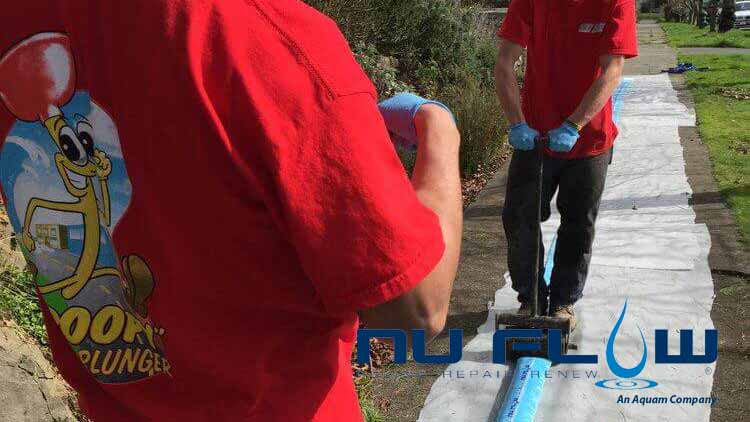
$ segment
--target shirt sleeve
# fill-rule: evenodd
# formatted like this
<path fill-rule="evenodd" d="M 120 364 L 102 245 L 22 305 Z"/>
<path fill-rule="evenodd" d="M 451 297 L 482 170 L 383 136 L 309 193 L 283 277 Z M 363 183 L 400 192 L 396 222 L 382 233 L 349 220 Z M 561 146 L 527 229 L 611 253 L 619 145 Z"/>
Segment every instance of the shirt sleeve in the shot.
<path fill-rule="evenodd" d="M 607 22 L 606 22 L 600 50 L 600 54 L 622 55 L 626 58 L 632 58 L 638 56 L 638 49 L 636 25 L 636 16 L 634 0 L 613 0 L 612 10 Z"/>
<path fill-rule="evenodd" d="M 309 124 L 303 139 L 287 145 L 275 144 L 278 174 L 276 178 L 276 198 L 270 206 L 278 209 L 282 224 L 307 274 L 327 309 L 333 312 L 359 310 L 392 300 L 415 287 L 437 264 L 444 252 L 442 233 L 437 216 L 419 202 L 392 144 L 372 94 L 362 93 L 338 97 L 325 106 L 319 122 Z"/>
<path fill-rule="evenodd" d="M 524 47 L 527 47 L 531 39 L 532 20 L 533 14 L 531 0 L 513 0 L 510 5 L 507 13 L 497 34 L 498 37 L 518 44 Z"/>

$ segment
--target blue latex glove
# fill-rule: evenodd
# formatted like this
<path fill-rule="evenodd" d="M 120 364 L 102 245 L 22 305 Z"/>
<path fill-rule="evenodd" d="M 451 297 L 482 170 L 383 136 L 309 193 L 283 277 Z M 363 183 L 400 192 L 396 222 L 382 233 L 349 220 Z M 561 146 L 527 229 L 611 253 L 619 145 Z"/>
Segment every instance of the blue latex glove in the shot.
<path fill-rule="evenodd" d="M 509 138 L 509 142 L 515 149 L 523 151 L 529 151 L 534 149 L 536 141 L 540 136 L 539 132 L 528 126 L 527 122 L 521 122 L 510 127 Z"/>
<path fill-rule="evenodd" d="M 439 106 L 450 112 L 449 108 L 443 104 L 435 101 L 428 100 L 412 93 L 400 93 L 382 102 L 378 106 L 381 113 L 384 119 L 389 132 L 398 136 L 403 143 L 408 147 L 416 147 L 417 139 L 416 129 L 414 123 L 414 118 L 420 107 L 427 104 L 434 104 Z"/>
<path fill-rule="evenodd" d="M 579 131 L 574 127 L 567 123 L 563 123 L 560 127 L 548 132 L 548 146 L 553 151 L 562 153 L 571 151 L 576 144 L 580 136 Z"/>

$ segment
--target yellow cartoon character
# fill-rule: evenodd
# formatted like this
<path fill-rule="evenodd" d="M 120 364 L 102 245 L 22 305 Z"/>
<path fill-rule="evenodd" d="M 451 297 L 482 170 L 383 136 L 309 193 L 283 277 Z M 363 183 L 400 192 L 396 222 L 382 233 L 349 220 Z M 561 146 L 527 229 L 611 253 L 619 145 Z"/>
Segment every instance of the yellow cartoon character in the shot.
<path fill-rule="evenodd" d="M 111 222 L 108 178 L 112 170 L 110 159 L 105 152 L 95 148 L 93 126 L 82 116 L 77 116 L 77 122 L 74 128 L 69 124 L 60 108 L 70 101 L 75 89 L 76 71 L 68 37 L 60 33 L 41 33 L 33 36 L 17 44 L 0 59 L 0 96 L 8 109 L 20 120 L 37 121 L 43 124 L 57 148 L 54 158 L 56 168 L 67 192 L 73 197 L 74 201 L 54 201 L 34 196 L 28 203 L 22 229 L 22 242 L 27 251 L 32 252 L 36 249 L 36 243 L 30 228 L 35 213 L 39 208 L 60 212 L 80 214 L 83 220 L 84 232 L 82 251 L 74 270 L 69 277 L 41 286 L 39 291 L 46 293 L 60 290 L 63 297 L 69 299 L 77 295 L 89 280 L 104 276 L 120 276 L 118 269 L 113 267 L 96 268 L 101 242 L 101 225 L 109 226 Z M 100 188 L 101 198 L 97 198 L 95 184 Z"/>
<path fill-rule="evenodd" d="M 57 202 L 32 197 L 27 207 L 23 226 L 22 241 L 28 251 L 35 251 L 35 242 L 29 229 L 35 211 L 40 207 L 54 211 L 78 213 L 82 215 L 84 227 L 84 235 L 82 252 L 73 275 L 65 279 L 39 287 L 42 294 L 62 289 L 63 298 L 69 299 L 77 295 L 90 279 L 106 276 L 120 276 L 118 269 L 111 267 L 95 268 L 99 254 L 101 231 L 101 224 L 110 225 L 110 202 L 107 178 L 111 172 L 111 162 L 103 151 L 95 149 L 91 124 L 84 120 L 79 122 L 75 130 L 68 125 L 61 114 L 49 118 L 43 123 L 60 151 L 55 154 L 54 159 L 58 171 L 68 193 L 77 199 L 73 202 Z M 98 183 L 101 189 L 101 210 L 99 207 L 93 183 Z"/>

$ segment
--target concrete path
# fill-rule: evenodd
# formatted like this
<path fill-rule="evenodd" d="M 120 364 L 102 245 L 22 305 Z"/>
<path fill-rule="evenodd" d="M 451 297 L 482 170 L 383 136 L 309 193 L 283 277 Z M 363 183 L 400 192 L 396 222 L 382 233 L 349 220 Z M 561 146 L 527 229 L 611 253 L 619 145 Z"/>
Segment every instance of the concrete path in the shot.
<path fill-rule="evenodd" d="M 37 345 L 31 340 L 20 334 L 18 327 L 0 321 L 0 422 L 74 422 L 78 420 L 70 410 L 69 403 L 76 398 L 57 372 L 56 368 L 46 359 Z"/>
<path fill-rule="evenodd" d="M 664 32 L 657 22 L 648 22 L 638 23 L 639 56 L 631 60 L 627 60 L 624 71 L 625 75 L 644 75 L 659 74 L 663 70 L 677 65 L 677 54 L 667 43 Z"/>
<path fill-rule="evenodd" d="M 750 54 L 750 48 L 726 48 L 704 47 L 685 47 L 677 49 L 680 54 L 691 55 L 746 55 Z"/>

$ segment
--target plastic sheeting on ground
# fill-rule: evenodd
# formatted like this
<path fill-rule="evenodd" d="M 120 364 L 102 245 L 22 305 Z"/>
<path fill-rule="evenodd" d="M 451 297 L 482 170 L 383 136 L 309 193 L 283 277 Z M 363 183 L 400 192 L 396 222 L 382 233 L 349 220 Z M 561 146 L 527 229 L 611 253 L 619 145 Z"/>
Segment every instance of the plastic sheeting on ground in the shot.
<path fill-rule="evenodd" d="M 584 297 L 576 306 L 580 322 L 573 339 L 580 349 L 572 353 L 600 355 L 597 365 L 558 365 L 545 374 L 546 386 L 535 420 L 542 422 L 571 420 L 596 422 L 611 421 L 665 422 L 670 421 L 709 422 L 710 408 L 707 404 L 669 403 L 680 397 L 705 398 L 711 394 L 715 364 L 683 365 L 655 365 L 654 360 L 655 329 L 669 329 L 669 353 L 679 352 L 679 329 L 695 329 L 695 353 L 703 352 L 704 330 L 714 328 L 710 316 L 714 288 L 707 257 L 710 247 L 710 238 L 706 226 L 695 223 L 695 214 L 688 202 L 692 193 L 686 177 L 677 127 L 695 125 L 695 114 L 679 102 L 667 75 L 631 77 L 620 108 L 621 130 L 601 207 L 591 269 Z M 491 363 L 492 340 L 494 315 L 491 311 L 487 322 L 478 329 L 478 335 L 466 345 L 462 361 L 449 367 L 434 383 L 418 422 L 460 422 L 493 421 L 512 374 L 507 366 Z M 595 383 L 614 378 L 605 358 L 607 341 L 627 299 L 628 308 L 614 346 L 618 363 L 625 367 L 635 366 L 643 354 L 642 331 L 648 350 L 647 365 L 637 378 L 657 382 L 657 387 L 641 390 L 614 390 L 597 387 Z M 515 310 L 518 306 L 515 293 L 507 286 L 496 293 L 493 309 L 497 311 Z M 556 214 L 543 225 L 545 244 L 549 245 L 560 220 Z M 666 399 L 667 403 L 646 403 L 653 398 Z M 621 402 L 636 399 L 636 404 Z"/>

